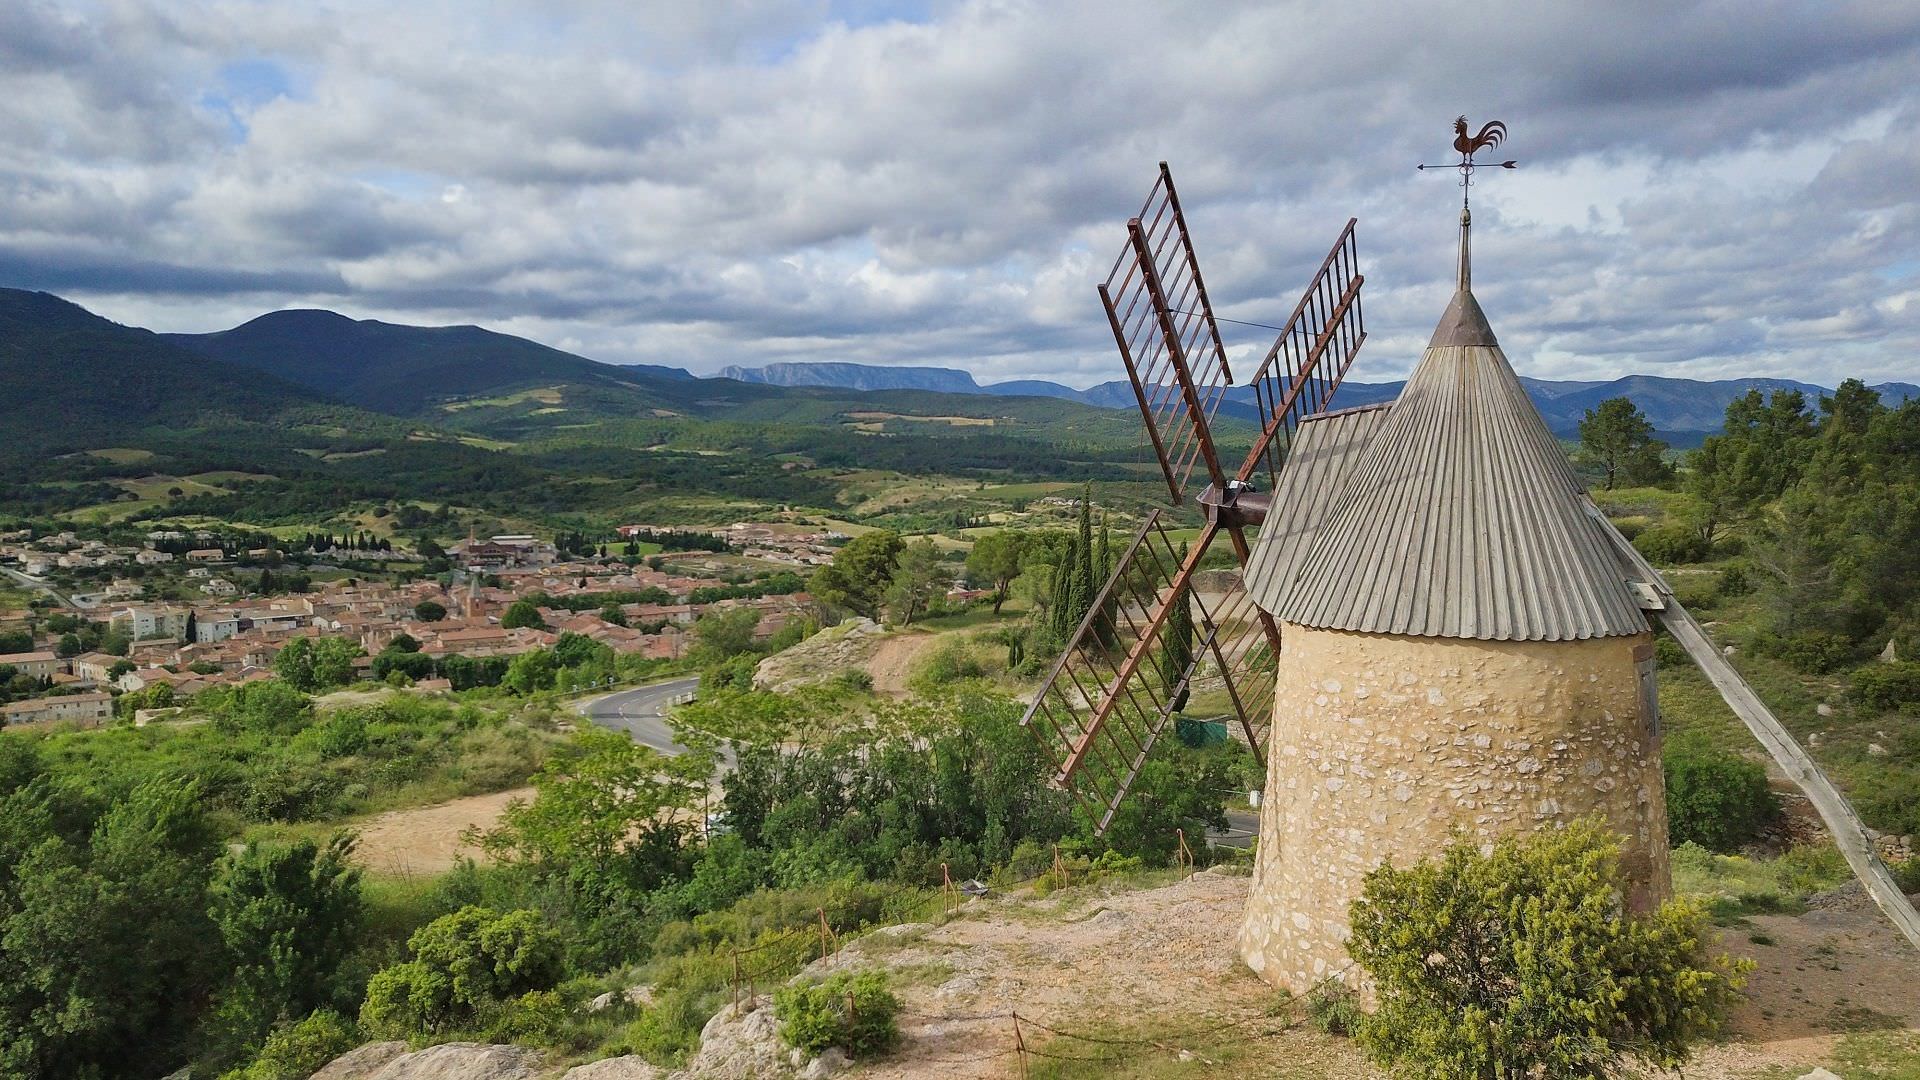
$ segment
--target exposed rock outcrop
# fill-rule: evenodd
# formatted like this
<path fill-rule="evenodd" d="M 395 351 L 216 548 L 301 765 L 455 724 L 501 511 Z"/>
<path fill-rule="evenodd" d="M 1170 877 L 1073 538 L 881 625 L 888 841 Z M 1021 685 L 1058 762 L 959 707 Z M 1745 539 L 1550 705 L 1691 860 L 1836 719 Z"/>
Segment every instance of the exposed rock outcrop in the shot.
<path fill-rule="evenodd" d="M 699 1049 L 684 1071 L 674 1075 L 691 1080 L 769 1080 L 791 1076 L 792 1070 L 778 1034 L 778 1024 L 768 998 L 759 998 L 736 1005 L 728 1004 L 703 1027 Z"/>
<path fill-rule="evenodd" d="M 540 1052 L 515 1046 L 468 1043 L 448 1043 L 409 1053 L 403 1043 L 372 1043 L 340 1056 L 316 1073 L 313 1080 L 542 1080 L 550 1073 Z"/>
<path fill-rule="evenodd" d="M 574 1067 L 565 1073 L 562 1080 L 660 1080 L 665 1074 L 664 1070 L 647 1062 L 639 1056 L 629 1055 L 621 1057 L 608 1058 Z"/>
<path fill-rule="evenodd" d="M 799 644 L 768 657 L 757 666 L 754 681 L 755 689 L 785 692 L 827 681 L 846 671 L 865 668 L 873 658 L 888 630 L 872 620 L 859 617 L 823 630 Z"/>

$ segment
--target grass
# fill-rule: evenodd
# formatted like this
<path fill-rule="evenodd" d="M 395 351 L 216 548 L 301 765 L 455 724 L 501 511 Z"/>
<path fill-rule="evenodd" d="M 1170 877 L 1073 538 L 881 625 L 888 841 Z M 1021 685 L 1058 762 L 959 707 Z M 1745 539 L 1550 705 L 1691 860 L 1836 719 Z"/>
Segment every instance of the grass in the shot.
<path fill-rule="evenodd" d="M 1157 1018 L 1126 1024 L 1058 1024 L 1061 1030 L 1089 1036 L 1082 1039 L 1023 1029 L 1023 1036 L 1033 1051 L 1026 1074 L 1036 1080 L 1161 1080 L 1236 1075 L 1309 1078 L 1368 1075 L 1355 1050 L 1348 1043 L 1304 1029 L 1298 1018 L 1287 1013 L 1236 1024 L 1196 1014 L 1176 1020 Z"/>
<path fill-rule="evenodd" d="M 1689 843 L 1673 850 L 1670 857 L 1675 893 L 1703 898 L 1715 919 L 1723 925 L 1734 925 L 1747 915 L 1780 913 L 1796 914 L 1805 910 L 1807 897 L 1850 881 L 1850 871 L 1838 850 L 1825 844 L 1796 847 L 1776 859 L 1756 859 L 1738 855 L 1718 855 Z"/>

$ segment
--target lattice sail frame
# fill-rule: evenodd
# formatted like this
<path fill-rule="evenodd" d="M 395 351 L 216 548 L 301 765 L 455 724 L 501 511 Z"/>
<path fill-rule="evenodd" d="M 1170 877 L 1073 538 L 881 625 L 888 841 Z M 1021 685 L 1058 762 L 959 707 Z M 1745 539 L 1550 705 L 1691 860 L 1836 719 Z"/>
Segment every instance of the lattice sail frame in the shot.
<path fill-rule="evenodd" d="M 1167 163 L 1160 162 L 1160 174 L 1139 215 L 1128 222 L 1129 240 L 1098 290 L 1149 437 L 1169 485 L 1170 498 L 1175 505 L 1183 503 L 1185 487 L 1196 463 L 1209 465 L 1209 479 L 1217 483 L 1222 473 L 1207 428 L 1232 380 L 1224 348 Z"/>
<path fill-rule="evenodd" d="M 1242 569 L 1251 553 L 1235 503 L 1250 499 L 1227 486 L 1209 427 L 1232 379 L 1170 175 L 1165 164 L 1140 218 L 1130 221 L 1128 246 L 1099 290 L 1174 503 L 1181 503 L 1193 467 L 1205 462 L 1212 484 L 1200 501 L 1211 504 L 1207 523 L 1182 560 L 1158 509 L 1140 525 L 1094 604 L 1022 718 L 1055 768 L 1054 783 L 1069 790 L 1096 832 L 1105 832 L 1185 693 L 1217 686 L 1246 743 L 1264 757 L 1279 636 L 1276 624 L 1253 604 L 1237 572 L 1199 576 L 1214 539 L 1226 531 Z M 1295 425 L 1326 408 L 1365 339 L 1354 221 L 1350 219 L 1250 382 L 1262 430 L 1233 480 L 1274 489 Z M 1163 633 L 1179 596 L 1187 596 L 1194 630 L 1193 661 L 1180 673 L 1165 671 Z"/>

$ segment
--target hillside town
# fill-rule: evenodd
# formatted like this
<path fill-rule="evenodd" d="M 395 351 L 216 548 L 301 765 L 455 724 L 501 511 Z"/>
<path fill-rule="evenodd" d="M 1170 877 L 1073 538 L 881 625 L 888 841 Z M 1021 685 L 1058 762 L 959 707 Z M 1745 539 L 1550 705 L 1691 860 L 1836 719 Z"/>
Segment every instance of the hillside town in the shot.
<path fill-rule="evenodd" d="M 556 644 L 562 634 L 581 634 L 620 655 L 671 661 L 686 655 L 694 623 L 709 612 L 756 611 L 755 640 L 762 642 L 808 611 L 812 602 L 797 575 L 766 570 L 828 562 L 839 535 L 811 531 L 792 535 L 745 523 L 688 535 L 711 536 L 717 550 L 651 557 L 564 554 L 554 543 L 523 534 L 470 537 L 445 549 L 450 569 L 431 577 L 399 572 L 391 581 L 348 576 L 309 581 L 303 575 L 330 560 L 303 556 L 298 567 L 280 560 L 278 549 L 225 546 L 214 532 L 153 531 L 138 545 L 84 539 L 70 531 L 37 537 L 23 531 L 0 536 L 0 565 L 9 585 L 45 593 L 32 607 L 0 609 L 0 632 L 32 647 L 0 654 L 0 685 L 32 682 L 33 691 L 0 705 L 0 728 L 98 725 L 113 717 L 113 697 L 166 684 L 173 700 L 186 700 L 209 688 L 269 678 L 278 653 L 296 638 L 344 638 L 357 644 L 356 675 L 372 679 L 372 657 L 403 636 L 436 663 L 451 657 L 508 659 Z M 51 583 L 76 573 L 114 574 L 102 587 L 62 592 Z M 533 625 L 507 625 L 507 611 L 524 600 L 538 613 Z M 739 566 L 763 565 L 759 578 L 737 585 Z M 627 526 L 620 536 L 665 534 L 665 527 Z M 420 563 L 418 554 L 381 552 L 380 560 Z M 447 689 L 447 679 L 420 680 L 423 689 Z M 98 646 L 75 651 L 83 640 Z"/>

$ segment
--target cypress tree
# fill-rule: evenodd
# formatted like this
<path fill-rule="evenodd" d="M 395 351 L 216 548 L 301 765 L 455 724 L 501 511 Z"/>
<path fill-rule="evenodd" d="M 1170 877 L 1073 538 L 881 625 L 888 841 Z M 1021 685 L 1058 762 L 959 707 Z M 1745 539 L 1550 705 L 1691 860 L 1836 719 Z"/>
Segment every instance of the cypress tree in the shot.
<path fill-rule="evenodd" d="M 1114 571 L 1114 563 L 1107 517 L 1103 511 L 1101 521 L 1096 562 L 1095 593 L 1108 582 Z M 1116 621 L 1118 600 L 1118 593 L 1109 593 L 1096 621 L 1100 643 L 1110 650 L 1117 645 L 1118 638 Z"/>
<path fill-rule="evenodd" d="M 1171 695 L 1194 658 L 1194 625 L 1192 616 L 1189 589 L 1184 586 L 1169 601 L 1171 608 L 1167 619 L 1163 625 L 1159 668 L 1167 691 Z M 1182 689 L 1174 696 L 1170 709 L 1176 713 L 1185 708 L 1189 695 L 1187 689 Z M 1180 551 L 1180 560 L 1184 562 L 1188 548 L 1183 544 Z"/>

